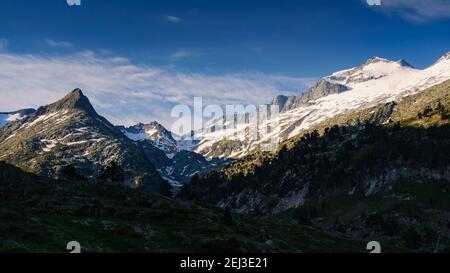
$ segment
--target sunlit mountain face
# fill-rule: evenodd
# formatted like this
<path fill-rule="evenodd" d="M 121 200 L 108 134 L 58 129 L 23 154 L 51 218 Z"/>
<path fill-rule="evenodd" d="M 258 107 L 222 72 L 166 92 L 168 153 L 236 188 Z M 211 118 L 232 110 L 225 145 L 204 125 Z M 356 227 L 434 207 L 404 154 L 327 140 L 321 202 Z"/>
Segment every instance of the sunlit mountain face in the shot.
<path fill-rule="evenodd" d="M 173 253 L 180 269 L 200 269 L 202 262 L 180 253 L 230 253 L 237 258 L 246 253 L 284 253 L 445 253 L 450 251 L 450 52 L 450 4 L 440 0 L 416 1 L 383 0 L 379 1 L 199 1 L 195 0 L 147 1 L 22 1 L 4 0 L 0 12 L 0 186 L 0 261 L 2 252 L 47 253 L 73 252 L 104 253 Z M 142 260 L 150 264 L 166 262 L 164 257 L 149 255 Z M 209 272 L 221 266 L 205 261 Z M 301 266 L 300 256 L 285 256 Z M 269 266 L 277 264 L 267 256 Z"/>

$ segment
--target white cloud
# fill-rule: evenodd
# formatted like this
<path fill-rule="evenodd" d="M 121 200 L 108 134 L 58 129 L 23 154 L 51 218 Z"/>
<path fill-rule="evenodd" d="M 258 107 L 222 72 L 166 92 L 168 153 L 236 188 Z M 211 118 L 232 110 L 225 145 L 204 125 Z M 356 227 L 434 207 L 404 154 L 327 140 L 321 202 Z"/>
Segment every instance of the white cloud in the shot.
<path fill-rule="evenodd" d="M 47 39 L 46 42 L 49 46 L 54 47 L 66 48 L 70 48 L 73 47 L 72 43 L 65 41 L 58 41 L 50 39 Z"/>
<path fill-rule="evenodd" d="M 204 56 L 209 55 L 209 53 L 202 50 L 195 49 L 191 50 L 187 50 L 184 49 L 176 51 L 169 55 L 169 58 L 173 60 L 176 60 L 188 58 L 195 58 Z"/>
<path fill-rule="evenodd" d="M 450 18 L 450 1 L 446 0 L 381 0 L 382 2 L 381 8 L 387 12 L 399 15 L 410 21 L 417 22 L 424 22 L 435 19 Z"/>
<path fill-rule="evenodd" d="M 53 102 L 75 88 L 81 88 L 90 99 L 97 111 L 114 123 L 129 125 L 139 122 L 148 122 L 152 120 L 157 120 L 167 125 L 171 124 L 170 111 L 175 104 L 192 104 L 194 95 L 204 97 L 205 103 L 223 105 L 231 103 L 250 104 L 264 104 L 280 93 L 298 93 L 313 83 L 314 79 L 306 78 L 298 78 L 260 74 L 232 74 L 215 76 L 191 73 L 186 73 L 154 67 L 133 64 L 126 58 L 97 55 L 90 51 L 59 57 L 47 57 L 35 55 L 21 55 L 9 53 L 0 53 L 0 112 L 40 106 Z"/>
<path fill-rule="evenodd" d="M 181 59 L 186 58 L 192 56 L 192 52 L 185 50 L 182 50 L 175 52 L 169 56 L 173 59 Z"/>
<path fill-rule="evenodd" d="M 176 16 L 168 15 L 166 16 L 164 16 L 164 20 L 167 22 L 174 23 L 178 23 L 184 21 L 182 18 Z"/>

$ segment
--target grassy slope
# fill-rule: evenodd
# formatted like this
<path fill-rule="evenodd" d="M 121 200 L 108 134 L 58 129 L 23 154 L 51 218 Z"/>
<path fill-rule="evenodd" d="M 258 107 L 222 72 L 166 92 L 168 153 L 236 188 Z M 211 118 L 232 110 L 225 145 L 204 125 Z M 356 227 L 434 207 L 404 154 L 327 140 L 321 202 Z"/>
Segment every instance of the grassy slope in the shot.
<path fill-rule="evenodd" d="M 0 252 L 65 252 L 67 242 L 75 240 L 80 242 L 84 251 L 97 252 L 330 252 L 365 251 L 364 243 L 346 239 L 340 239 L 307 226 L 294 225 L 265 220 L 258 220 L 247 216 L 233 215 L 234 224 L 226 224 L 223 219 L 223 211 L 219 209 L 196 205 L 192 203 L 139 193 L 130 189 L 112 185 L 57 181 L 48 181 L 25 173 L 9 165 L 0 163 L 0 239 Z"/>
<path fill-rule="evenodd" d="M 352 196 L 349 192 L 353 189 L 345 181 L 327 192 L 322 190 L 310 196 L 304 207 L 287 211 L 269 218 L 274 221 L 293 224 L 302 223 L 320 228 L 328 233 L 340 236 L 356 238 L 366 241 L 377 240 L 388 246 L 405 251 L 437 251 L 446 252 L 450 251 L 450 185 L 448 181 L 448 157 L 442 156 L 448 148 L 448 142 L 444 139 L 436 140 L 430 135 L 432 140 L 426 135 L 436 131 L 438 127 L 444 128 L 449 126 L 449 119 L 442 118 L 442 111 L 438 111 L 440 104 L 446 109 L 447 115 L 450 108 L 450 80 L 415 95 L 404 98 L 398 103 L 389 103 L 360 111 L 341 115 L 315 127 L 322 135 L 325 129 L 335 125 L 352 127 L 368 122 L 380 125 L 393 136 L 389 139 L 394 141 L 398 133 L 397 141 L 406 142 L 415 140 L 407 153 L 401 152 L 407 155 L 414 151 L 414 159 L 422 164 L 409 169 L 410 174 L 390 182 L 375 194 L 369 196 L 357 190 Z M 387 139 L 380 139 L 376 137 L 361 146 L 362 139 L 358 139 L 358 149 L 349 153 L 355 173 L 380 156 L 378 147 L 385 147 Z M 277 155 L 254 155 L 222 171 L 228 178 L 241 174 L 245 176 L 277 158 Z M 444 167 L 440 169 L 439 178 L 432 178 L 437 174 L 427 173 L 428 162 L 423 162 L 421 152 L 430 159 L 429 148 L 435 149 L 437 144 L 439 148 L 434 158 L 445 158 L 445 162 L 434 162 Z M 290 156 L 299 155 L 294 148 L 301 144 L 301 135 L 284 143 Z M 270 181 L 267 186 L 271 189 L 272 185 L 277 185 L 279 179 L 272 180 L 268 175 L 274 166 L 270 165 L 261 179 L 248 187 L 264 184 L 266 180 Z M 381 166 L 388 168 L 399 165 L 401 169 L 409 164 L 400 157 L 397 161 L 390 162 L 386 161 Z M 293 170 L 300 166 L 301 160 L 294 161 Z M 432 110 L 425 115 L 419 116 L 428 106 Z M 393 129 L 398 123 L 402 126 L 397 130 Z M 446 179 L 441 179 L 444 171 L 447 175 Z M 338 154 L 347 154 L 345 149 Z M 319 174 L 328 171 L 319 169 Z M 283 178 L 283 173 L 274 175 Z M 425 174 L 420 175 L 421 166 Z M 302 171 L 297 176 L 300 181 Z M 272 190 L 276 198 L 277 190 Z M 240 186 L 232 184 L 238 190 Z M 219 188 L 222 193 L 226 188 Z M 329 147 L 329 142 L 323 141 Z M 411 236 L 415 231 L 417 236 Z M 281 184 L 286 188 L 286 183 Z"/>
<path fill-rule="evenodd" d="M 420 232 L 421 244 L 434 244 L 440 241 L 436 236 L 436 230 L 447 234 L 449 229 L 449 196 L 448 183 L 436 180 L 430 181 L 400 181 L 372 196 L 354 195 L 337 195 L 329 197 L 320 217 L 311 217 L 314 224 L 298 225 L 298 211 L 291 210 L 266 220 L 260 220 L 246 216 L 234 215 L 234 225 L 227 225 L 222 219 L 223 211 L 213 207 L 201 206 L 188 202 L 141 194 L 129 189 L 103 184 L 92 185 L 74 182 L 48 181 L 22 172 L 8 165 L 0 163 L 0 252 L 64 252 L 66 243 L 73 240 L 79 241 L 86 251 L 101 252 L 214 252 L 365 252 L 365 242 L 376 239 L 382 241 L 384 251 L 412 251 L 416 246 L 406 244 L 404 238 L 409 226 L 414 226 Z M 426 127 L 441 121 L 437 112 L 419 120 L 416 113 L 429 104 L 434 108 L 439 100 L 448 108 L 448 82 L 431 90 L 428 95 L 421 94 L 405 99 L 393 117 L 393 121 L 402 121 L 403 126 Z M 342 124 L 340 119 L 348 120 L 356 115 L 336 118 L 332 124 Z M 397 196 L 387 197 L 382 191 L 395 192 Z M 396 226 L 389 225 L 392 217 L 400 221 Z M 347 239 L 352 235 L 352 230 L 368 234 L 353 234 L 354 240 Z M 446 251 L 438 244 L 436 248 L 440 251 Z M 251 165 L 259 165 L 256 158 Z"/>

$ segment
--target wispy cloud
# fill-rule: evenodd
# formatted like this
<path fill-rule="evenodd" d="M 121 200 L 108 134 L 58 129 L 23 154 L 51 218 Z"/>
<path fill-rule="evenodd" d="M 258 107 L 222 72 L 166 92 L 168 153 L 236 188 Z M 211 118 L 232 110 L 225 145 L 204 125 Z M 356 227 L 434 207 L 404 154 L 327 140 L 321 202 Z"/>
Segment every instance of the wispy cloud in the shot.
<path fill-rule="evenodd" d="M 51 39 L 47 39 L 46 42 L 49 46 L 54 47 L 65 48 L 69 48 L 73 47 L 73 44 L 69 42 L 65 41 L 58 41 Z"/>
<path fill-rule="evenodd" d="M 180 50 L 178 51 L 177 51 L 171 54 L 170 57 L 173 59 L 181 59 L 189 57 L 190 57 L 194 54 L 190 51 L 184 50 Z"/>
<path fill-rule="evenodd" d="M 298 93 L 313 83 L 314 79 L 289 77 L 254 73 L 250 74 L 231 74 L 215 76 L 196 73 L 186 73 L 149 66 L 132 64 L 128 59 L 120 57 L 108 57 L 96 54 L 90 51 L 59 57 L 47 57 L 35 55 L 21 55 L 10 53 L 0 53 L 0 111 L 8 111 L 31 107 L 36 107 L 47 104 L 58 99 L 74 88 L 82 88 L 99 112 L 114 123 L 128 125 L 142 121 L 158 120 L 167 125 L 171 124 L 170 111 L 175 104 L 192 104 L 194 95 L 204 97 L 205 103 L 222 105 L 231 103 L 250 104 L 261 104 L 269 102 L 273 97 L 281 93 Z"/>
<path fill-rule="evenodd" d="M 191 49 L 187 50 L 185 49 L 181 49 L 170 54 L 169 57 L 169 58 L 173 60 L 177 60 L 189 58 L 194 58 L 201 57 L 211 54 L 208 52 L 203 50 L 195 49 Z"/>
<path fill-rule="evenodd" d="M 450 1 L 446 0 L 381 0 L 381 9 L 392 14 L 398 15 L 408 20 L 413 22 L 417 22 L 421 23 L 436 19 L 450 18 Z"/>
<path fill-rule="evenodd" d="M 174 23 L 178 23 L 184 21 L 181 17 L 179 17 L 171 15 L 167 15 L 163 17 L 166 22 Z"/>

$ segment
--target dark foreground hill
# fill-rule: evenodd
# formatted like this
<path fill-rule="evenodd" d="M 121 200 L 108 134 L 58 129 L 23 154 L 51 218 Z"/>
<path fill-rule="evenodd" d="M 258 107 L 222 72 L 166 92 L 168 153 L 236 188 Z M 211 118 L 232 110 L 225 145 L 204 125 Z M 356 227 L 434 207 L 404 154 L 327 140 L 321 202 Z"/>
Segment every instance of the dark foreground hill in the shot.
<path fill-rule="evenodd" d="M 55 181 L 29 174 L 11 165 L 0 162 L 0 252 L 66 252 L 66 244 L 70 241 L 79 241 L 84 252 L 350 252 L 365 252 L 365 242 L 336 237 L 307 226 L 285 224 L 233 214 L 229 215 L 220 209 L 196 205 L 191 202 L 171 199 L 156 195 L 141 193 L 127 187 L 98 182 Z"/>

